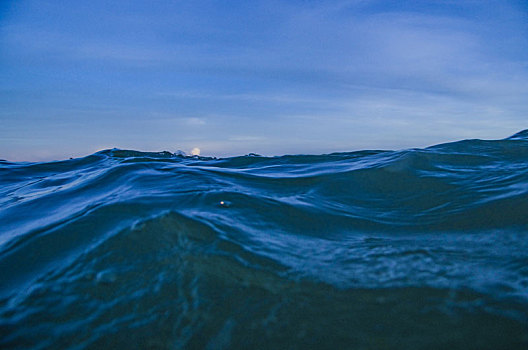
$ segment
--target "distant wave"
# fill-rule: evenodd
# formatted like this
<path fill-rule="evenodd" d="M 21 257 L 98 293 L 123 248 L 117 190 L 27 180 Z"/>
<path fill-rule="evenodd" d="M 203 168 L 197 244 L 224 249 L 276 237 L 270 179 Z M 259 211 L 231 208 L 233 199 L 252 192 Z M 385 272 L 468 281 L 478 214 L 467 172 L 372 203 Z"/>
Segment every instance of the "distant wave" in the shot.
<path fill-rule="evenodd" d="M 486 349 L 526 349 L 528 342 L 528 129 L 502 140 L 466 140 L 419 149 L 266 157 L 253 154 L 221 159 L 162 152 L 145 152 L 111 149 L 82 158 L 46 163 L 16 163 L 0 160 L 0 348 L 121 348 L 125 349 L 166 348 L 299 348 L 429 349 L 434 348 Z"/>

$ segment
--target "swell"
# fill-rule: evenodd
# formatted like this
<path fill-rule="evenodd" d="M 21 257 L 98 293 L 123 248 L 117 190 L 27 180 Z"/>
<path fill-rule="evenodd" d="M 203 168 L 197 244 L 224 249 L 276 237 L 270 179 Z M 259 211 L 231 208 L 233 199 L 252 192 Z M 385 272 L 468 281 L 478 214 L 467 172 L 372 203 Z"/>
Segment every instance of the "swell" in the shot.
<path fill-rule="evenodd" d="M 0 341 L 4 348 L 26 347 L 97 348 L 108 346 L 123 348 L 203 348 L 242 347 L 260 348 L 266 345 L 296 348 L 334 348 L 344 344 L 390 349 L 429 348 L 433 343 L 442 346 L 464 344 L 464 348 L 522 348 L 526 345 L 525 326 L 528 321 L 526 305 L 514 300 L 499 301 L 489 297 L 491 286 L 484 294 L 465 288 L 456 288 L 454 281 L 463 271 L 450 271 L 465 254 L 464 244 L 472 244 L 458 238 L 456 244 L 435 245 L 432 236 L 425 248 L 407 238 L 394 239 L 361 237 L 331 246 L 312 241 L 294 242 L 277 237 L 285 247 L 282 257 L 290 250 L 288 261 L 278 262 L 253 246 L 238 243 L 225 232 L 192 218 L 171 212 L 130 225 L 107 235 L 66 261 L 62 261 L 37 279 L 27 288 L 7 300 L 0 311 L 0 330 L 4 335 Z M 311 259 L 303 262 L 306 272 L 325 270 L 326 282 L 300 275 L 293 261 L 307 254 Z M 452 280 L 443 286 L 430 284 L 431 274 Z M 336 277 L 342 281 L 346 272 L 354 284 L 335 288 Z M 495 283 L 492 287 L 498 294 L 507 293 L 510 287 Z M 414 283 L 394 283 L 407 275 L 414 275 Z M 446 261 L 429 266 L 429 276 L 425 268 L 442 255 Z M 478 335 L 469 347 L 466 339 Z M 268 247 L 279 243 L 270 238 Z M 302 246 L 302 250 L 292 251 L 294 246 Z M 405 331 L 410 335 L 400 340 Z"/>
<path fill-rule="evenodd" d="M 136 151 L 108 150 L 80 159 L 50 163 L 8 164 L 2 167 L 3 206 L 0 215 L 3 224 L 2 253 L 8 254 L 17 247 L 31 242 L 82 217 L 99 221 L 95 213 L 109 211 L 108 217 L 119 214 L 113 221 L 126 223 L 170 211 L 190 215 L 217 226 L 225 226 L 242 231 L 274 230 L 288 234 L 337 239 L 368 233 L 391 235 L 396 233 L 415 234 L 475 231 L 526 227 L 528 207 L 528 146 L 522 132 L 506 140 L 493 141 L 469 140 L 422 149 L 399 151 L 367 151 L 316 156 L 294 156 L 272 157 L 251 156 L 219 159 L 177 156 L 167 152 L 145 153 Z M 143 206 L 141 210 L 132 211 L 112 209 L 121 206 Z M 223 200 L 229 207 L 218 205 Z"/>
<path fill-rule="evenodd" d="M 314 334 L 314 339 L 325 339 L 321 330 L 345 320 L 351 325 L 332 335 L 362 347 L 374 346 L 362 338 L 365 334 L 389 342 L 373 348 L 425 347 L 438 330 L 423 325 L 424 338 L 415 335 L 399 345 L 387 329 L 394 323 L 417 329 L 431 317 L 459 342 L 476 332 L 482 335 L 474 348 L 502 347 L 505 339 L 492 328 L 508 336 L 511 348 L 527 345 L 525 327 L 528 322 L 528 138 L 525 130 L 503 141 L 466 140 L 419 149 L 269 157 L 254 155 L 221 159 L 161 153 L 109 149 L 84 158 L 48 163 L 22 163 L 0 162 L 0 280 L 0 333 L 7 334 L 0 342 L 3 347 L 55 347 L 60 343 L 92 348 L 106 345 L 105 339 L 118 339 L 122 347 L 138 347 L 137 339 L 152 339 L 141 347 L 252 347 L 259 345 L 247 339 L 269 339 L 277 347 L 292 347 L 283 328 L 299 334 L 295 348 L 306 346 L 322 348 L 301 334 Z M 145 335 L 149 332 L 160 332 L 161 344 Z M 128 341 L 124 334 L 131 329 L 141 330 Z M 78 336 L 80 329 L 91 329 L 90 335 Z M 326 347 L 340 347 L 331 340 Z M 381 315 L 390 309 L 385 323 Z"/>

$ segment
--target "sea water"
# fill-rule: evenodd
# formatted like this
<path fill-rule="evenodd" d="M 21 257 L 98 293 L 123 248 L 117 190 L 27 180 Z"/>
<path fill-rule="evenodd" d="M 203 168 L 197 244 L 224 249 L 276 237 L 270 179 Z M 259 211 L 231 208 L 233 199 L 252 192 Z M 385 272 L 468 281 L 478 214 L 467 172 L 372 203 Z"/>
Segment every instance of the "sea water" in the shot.
<path fill-rule="evenodd" d="M 168 153 L 149 153 L 116 149 L 102 151 L 83 158 L 43 163 L 16 163 L 0 160 L 0 349 L 468 349 L 528 349 L 528 129 L 502 141 L 467 140 L 418 149 L 268 157 L 253 155 L 220 159 Z"/>

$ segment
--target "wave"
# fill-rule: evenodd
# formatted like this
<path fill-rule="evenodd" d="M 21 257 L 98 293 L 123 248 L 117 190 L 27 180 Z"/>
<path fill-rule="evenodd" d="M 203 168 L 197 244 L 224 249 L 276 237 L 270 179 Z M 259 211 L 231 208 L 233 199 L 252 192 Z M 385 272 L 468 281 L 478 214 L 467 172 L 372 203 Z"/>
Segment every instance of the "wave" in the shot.
<path fill-rule="evenodd" d="M 83 158 L 43 163 L 16 163 L 0 160 L 0 273 L 0 343 L 3 348 L 95 348 L 113 346 L 120 348 L 284 348 L 425 348 L 449 346 L 457 348 L 526 348 L 528 335 L 528 129 L 502 140 L 466 140 L 419 149 L 395 151 L 372 150 L 321 155 L 247 156 L 224 158 L 186 156 L 181 153 L 105 150 Z"/>

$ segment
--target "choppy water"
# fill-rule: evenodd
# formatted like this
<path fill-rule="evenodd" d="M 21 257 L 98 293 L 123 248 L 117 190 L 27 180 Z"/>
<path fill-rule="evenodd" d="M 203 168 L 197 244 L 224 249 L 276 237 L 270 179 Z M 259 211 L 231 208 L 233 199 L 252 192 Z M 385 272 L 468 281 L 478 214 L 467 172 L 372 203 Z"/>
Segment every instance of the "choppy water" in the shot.
<path fill-rule="evenodd" d="M 528 129 L 502 141 L 467 140 L 420 149 L 397 151 L 366 151 L 313 156 L 305 155 L 274 157 L 248 156 L 219 159 L 109 149 L 83 158 L 47 163 L 0 163 L 0 347 L 4 349 L 102 349 L 222 349 L 528 349 Z"/>

